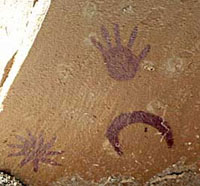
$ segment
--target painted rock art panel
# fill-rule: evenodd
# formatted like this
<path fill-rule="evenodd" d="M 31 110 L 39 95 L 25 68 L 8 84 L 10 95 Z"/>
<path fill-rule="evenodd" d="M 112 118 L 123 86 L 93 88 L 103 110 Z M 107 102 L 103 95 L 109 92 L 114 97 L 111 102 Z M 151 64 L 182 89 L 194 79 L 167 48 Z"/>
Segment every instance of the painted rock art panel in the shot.
<path fill-rule="evenodd" d="M 123 0 L 118 3 L 111 1 L 57 0 L 52 2 L 51 6 L 41 29 L 29 54 L 8 94 L 4 104 L 4 109 L 0 116 L 1 129 L 0 152 L 0 169 L 10 171 L 12 175 L 17 176 L 28 185 L 39 186 L 45 186 L 66 178 L 70 180 L 77 176 L 89 183 L 99 183 L 103 179 L 109 180 L 108 185 L 115 178 L 130 177 L 142 185 L 156 175 L 185 157 L 187 162 L 195 163 L 199 159 L 200 139 L 199 113 L 200 109 L 200 76 L 199 63 L 200 59 L 199 46 L 200 36 L 199 32 L 200 2 L 195 0 L 187 1 L 167 1 Z M 44 141 L 41 147 L 45 153 L 45 157 L 37 151 L 38 145 L 42 139 L 39 132 L 44 130 L 43 137 Z M 32 129 L 31 134 L 37 141 L 35 145 L 24 129 Z M 178 175 L 172 171 L 167 173 L 166 178 Z M 44 147 L 48 142 L 52 145 L 46 152 Z M 186 56 L 183 51 L 192 51 L 192 55 Z M 32 147 L 28 154 L 26 145 Z M 22 139 L 15 138 L 16 133 L 20 135 Z M 55 164 L 62 164 L 62 166 L 53 166 L 52 159 Z M 37 8 L 39 0 L 34 4 Z M 55 142 L 54 135 L 58 136 Z M 59 154 L 62 150 L 66 153 Z M 140 111 L 136 115 L 135 111 Z M 51 155 L 47 156 L 48 151 Z"/>

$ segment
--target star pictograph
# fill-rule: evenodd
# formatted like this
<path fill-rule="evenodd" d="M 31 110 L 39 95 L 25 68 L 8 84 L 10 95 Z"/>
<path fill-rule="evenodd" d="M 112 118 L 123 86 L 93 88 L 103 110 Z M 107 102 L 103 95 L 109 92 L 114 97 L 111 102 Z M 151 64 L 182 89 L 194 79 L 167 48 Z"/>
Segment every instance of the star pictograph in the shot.
<path fill-rule="evenodd" d="M 41 133 L 37 136 L 32 135 L 30 131 L 28 129 L 27 132 L 28 138 L 23 137 L 19 135 L 15 135 L 16 139 L 20 141 L 22 143 L 20 144 L 8 144 L 9 147 L 13 149 L 21 149 L 18 152 L 9 154 L 8 157 L 19 156 L 24 156 L 24 157 L 20 163 L 20 167 L 22 167 L 28 163 L 31 162 L 33 163 L 33 168 L 34 172 L 37 172 L 39 168 L 39 164 L 40 162 L 42 163 L 51 165 L 56 166 L 60 166 L 62 165 L 49 157 L 49 156 L 53 156 L 62 154 L 65 151 L 52 151 L 50 150 L 54 145 L 56 141 L 56 137 L 53 137 L 50 141 L 45 143 L 44 141 L 44 137 L 43 132 L 39 132 Z"/>

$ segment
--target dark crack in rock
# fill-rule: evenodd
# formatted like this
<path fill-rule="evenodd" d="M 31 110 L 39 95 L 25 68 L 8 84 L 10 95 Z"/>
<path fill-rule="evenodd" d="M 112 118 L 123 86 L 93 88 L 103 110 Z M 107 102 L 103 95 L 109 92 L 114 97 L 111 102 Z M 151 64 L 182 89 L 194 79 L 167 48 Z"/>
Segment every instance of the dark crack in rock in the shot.
<path fill-rule="evenodd" d="M 200 175 L 196 173 L 196 166 L 195 164 L 189 165 L 185 165 L 185 157 L 178 162 L 170 167 L 166 169 L 161 173 L 158 174 L 148 181 L 145 185 L 146 186 L 187 186 L 200 186 Z"/>
<path fill-rule="evenodd" d="M 144 184 L 138 182 L 134 177 L 124 176 L 112 176 L 105 178 L 101 179 L 99 182 L 87 181 L 78 176 L 76 176 L 69 178 L 62 178 L 57 181 L 52 183 L 50 186 L 80 186 L 78 185 L 85 186 L 200 186 L 200 174 L 196 173 L 197 169 L 196 164 L 187 165 L 186 162 L 186 158 L 181 158 L 181 160 L 171 166 L 160 173 L 153 177 L 147 182 Z"/>

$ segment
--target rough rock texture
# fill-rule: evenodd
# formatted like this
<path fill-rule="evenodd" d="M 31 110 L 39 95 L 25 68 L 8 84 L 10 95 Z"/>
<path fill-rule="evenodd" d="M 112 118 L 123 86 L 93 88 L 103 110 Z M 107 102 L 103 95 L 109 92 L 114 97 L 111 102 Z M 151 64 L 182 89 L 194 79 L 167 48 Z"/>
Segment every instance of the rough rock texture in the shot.
<path fill-rule="evenodd" d="M 13 176 L 8 174 L 9 173 L 6 173 L 2 171 L 0 171 L 0 186 L 24 186 L 24 184 L 22 183 L 17 179 Z"/>
<path fill-rule="evenodd" d="M 62 178 L 59 180 L 51 184 L 51 186 L 76 186 L 80 185 L 85 186 L 110 186 L 114 185 L 123 186 L 144 186 L 142 185 L 149 186 L 180 186 L 178 185 L 185 186 L 199 186 L 200 184 L 200 174 L 196 174 L 197 168 L 196 164 L 186 165 L 185 162 L 185 158 L 182 158 L 182 159 L 168 168 L 157 174 L 144 184 L 137 182 L 134 177 L 116 176 L 109 176 L 111 177 L 101 179 L 98 183 L 93 182 L 89 182 L 84 180 L 78 176 L 75 176 L 71 178 Z"/>
<path fill-rule="evenodd" d="M 200 109 L 200 24 L 199 20 L 200 14 L 200 1 L 194 0 L 175 0 L 171 1 L 161 0 L 137 0 L 133 1 L 127 0 L 116 1 L 112 0 L 57 0 L 52 2 L 50 9 L 31 51 L 15 81 L 4 104 L 4 110 L 0 115 L 0 168 L 20 177 L 26 184 L 36 186 L 46 186 L 67 178 L 71 180 L 76 175 L 87 183 L 100 183 L 102 179 L 108 180 L 113 174 L 115 178 L 134 178 L 135 183 L 144 184 L 155 175 L 165 184 L 165 178 L 184 178 L 185 172 L 172 173 L 157 174 L 186 157 L 186 166 L 197 162 L 196 174 L 198 175 L 200 139 L 199 113 Z M 134 27 L 138 25 L 138 35 L 131 50 L 137 57 L 147 44 L 151 45 L 151 49 L 147 56 L 140 62 L 138 70 L 134 78 L 126 81 L 118 81 L 110 77 L 101 53 L 91 42 L 90 37 L 94 37 L 106 47 L 105 39 L 101 37 L 101 25 L 105 25 L 109 32 L 114 45 L 114 32 L 113 27 L 114 23 L 118 23 L 120 27 L 121 42 L 125 45 L 128 41 L 130 34 Z M 120 114 L 140 110 L 152 113 L 164 118 L 172 129 L 175 144 L 169 149 L 163 138 L 156 129 L 141 123 L 128 126 L 120 132 L 119 139 L 124 153 L 121 157 L 115 152 L 105 136 L 106 131 L 113 119 Z M 41 151 L 29 156 L 27 143 L 25 139 L 30 139 L 33 147 L 37 148 L 43 145 L 39 132 L 43 132 L 45 143 L 51 141 L 51 151 L 66 151 L 61 155 L 50 153 L 49 160 L 40 159 L 38 171 L 33 172 L 33 165 L 37 165 L 38 157 L 43 157 Z M 7 157 L 11 153 L 16 153 L 21 151 L 8 144 L 23 144 L 26 151 L 15 157 Z M 38 139 L 38 144 L 34 145 L 34 138 L 27 136 L 26 128 Z M 176 179 L 172 179 L 168 185 L 176 184 Z M 155 178 L 149 182 L 155 185 L 157 182 Z M 50 140 L 57 136 L 55 143 Z M 55 162 L 63 165 L 55 167 Z M 22 166 L 18 165 L 23 161 Z"/>

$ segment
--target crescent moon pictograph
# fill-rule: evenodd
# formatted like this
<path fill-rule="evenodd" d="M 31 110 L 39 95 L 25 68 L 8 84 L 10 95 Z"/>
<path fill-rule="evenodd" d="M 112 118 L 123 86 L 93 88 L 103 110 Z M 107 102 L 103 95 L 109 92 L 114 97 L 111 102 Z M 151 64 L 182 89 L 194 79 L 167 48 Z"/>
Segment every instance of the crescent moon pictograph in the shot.
<path fill-rule="evenodd" d="M 151 126 L 157 129 L 161 134 L 164 138 L 169 148 L 170 148 L 173 146 L 174 142 L 172 131 L 167 121 L 165 121 L 162 117 L 155 115 L 154 114 L 142 111 L 134 111 L 131 113 L 123 113 L 118 116 L 114 118 L 111 124 L 108 128 L 106 134 L 106 136 L 110 143 L 114 148 L 114 150 L 119 154 L 117 155 L 122 155 L 123 153 L 120 147 L 119 139 L 118 136 L 120 131 L 125 127 L 129 125 L 139 123 L 143 123 Z"/>

